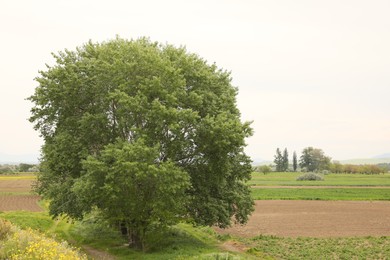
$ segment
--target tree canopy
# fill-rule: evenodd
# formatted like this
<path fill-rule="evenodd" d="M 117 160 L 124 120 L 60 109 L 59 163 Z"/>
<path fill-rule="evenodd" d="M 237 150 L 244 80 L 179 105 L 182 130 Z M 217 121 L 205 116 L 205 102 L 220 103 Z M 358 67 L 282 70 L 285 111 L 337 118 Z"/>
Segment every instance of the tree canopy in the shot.
<path fill-rule="evenodd" d="M 158 44 L 147 39 L 127 40 L 118 38 L 102 43 L 89 42 L 73 51 L 67 50 L 54 54 L 55 64 L 42 71 L 36 79 L 39 85 L 29 99 L 34 105 L 30 119 L 44 139 L 41 158 L 41 171 L 38 177 L 37 192 L 51 200 L 50 213 L 55 216 L 65 214 L 74 218 L 80 218 L 93 209 L 101 210 L 107 218 L 123 222 L 139 236 L 152 223 L 171 224 L 181 217 L 190 218 L 198 224 L 226 227 L 231 224 L 232 216 L 238 223 L 245 223 L 253 209 L 253 204 L 248 187 L 243 183 L 250 178 L 251 168 L 249 157 L 244 153 L 245 139 L 253 133 L 249 122 L 242 123 L 236 103 L 237 88 L 232 87 L 230 73 L 220 69 L 214 64 L 210 65 L 196 54 L 188 53 L 185 48 Z"/>
<path fill-rule="evenodd" d="M 325 156 L 324 152 L 320 149 L 319 148 L 307 147 L 302 152 L 302 154 L 300 158 L 300 166 L 301 168 L 305 168 L 309 171 L 315 171 L 328 169 L 331 161 L 331 157 Z"/>

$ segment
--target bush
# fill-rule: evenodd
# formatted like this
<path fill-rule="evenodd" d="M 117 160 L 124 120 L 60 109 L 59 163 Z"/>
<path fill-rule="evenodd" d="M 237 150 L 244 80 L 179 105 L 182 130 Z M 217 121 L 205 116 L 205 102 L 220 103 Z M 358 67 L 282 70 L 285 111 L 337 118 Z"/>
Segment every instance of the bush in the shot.
<path fill-rule="evenodd" d="M 11 233 L 11 230 L 12 226 L 10 222 L 6 220 L 0 219 L 0 241 L 6 239 L 9 234 Z"/>
<path fill-rule="evenodd" d="M 324 180 L 323 177 L 317 174 L 313 173 L 307 173 L 302 175 L 301 175 L 296 178 L 297 181 L 322 181 Z"/>
<path fill-rule="evenodd" d="M 51 238 L 48 238 L 41 234 L 29 228 L 25 230 L 22 230 L 6 221 L 0 220 L 0 229 L 9 231 L 1 233 L 5 233 L 5 237 L 0 242 L 0 259 L 11 259 L 15 260 L 20 259 L 31 259 L 60 260 L 66 260 L 70 259 L 75 260 L 87 260 L 87 256 L 83 254 L 77 249 L 72 247 L 66 242 L 58 242 Z"/>

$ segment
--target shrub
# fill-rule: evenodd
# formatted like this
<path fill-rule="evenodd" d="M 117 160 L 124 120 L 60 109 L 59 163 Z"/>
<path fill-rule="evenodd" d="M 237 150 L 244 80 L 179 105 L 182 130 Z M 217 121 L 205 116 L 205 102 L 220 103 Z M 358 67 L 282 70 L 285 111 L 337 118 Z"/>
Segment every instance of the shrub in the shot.
<path fill-rule="evenodd" d="M 7 237 L 11 232 L 12 225 L 11 224 L 9 221 L 2 219 L 0 219 L 0 241 L 6 239 Z"/>
<path fill-rule="evenodd" d="M 23 230 L 11 225 L 8 221 L 5 225 L 0 221 L 2 226 L 9 226 L 10 230 L 2 241 L 0 241 L 0 259 L 11 259 L 15 260 L 20 259 L 29 259 L 66 260 L 70 259 L 75 260 L 85 260 L 88 258 L 76 249 L 72 247 L 66 242 L 58 242 L 53 239 L 45 237 L 45 236 L 29 228 L 27 230 Z"/>
<path fill-rule="evenodd" d="M 322 181 L 324 180 L 323 177 L 317 174 L 313 173 L 307 173 L 302 175 L 301 175 L 296 178 L 297 181 Z"/>

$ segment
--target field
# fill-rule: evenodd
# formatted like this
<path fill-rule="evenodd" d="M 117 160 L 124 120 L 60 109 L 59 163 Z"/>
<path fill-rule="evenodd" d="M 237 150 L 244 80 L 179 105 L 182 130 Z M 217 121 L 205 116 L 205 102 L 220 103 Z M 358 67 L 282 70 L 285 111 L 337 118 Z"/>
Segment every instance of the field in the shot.
<path fill-rule="evenodd" d="M 325 180 L 323 181 L 296 181 L 296 177 L 297 177 L 303 173 L 270 173 L 265 175 L 261 173 L 252 173 L 252 179 L 247 183 L 255 186 L 360 186 L 365 187 L 386 186 L 390 187 L 390 174 L 373 175 L 355 174 L 329 174 L 324 176 Z"/>
<path fill-rule="evenodd" d="M 38 212 L 43 210 L 38 204 L 39 196 L 31 194 L 31 186 L 35 180 L 35 176 L 30 174 L 23 174 L 25 175 L 9 176 L 0 176 L 0 211 L 7 211 L 24 210 L 34 212 Z"/>
<path fill-rule="evenodd" d="M 65 219 L 52 219 L 40 205 L 38 196 L 30 193 L 31 185 L 36 178 L 32 175 L 0 176 L 0 217 L 7 219 L 23 228 L 30 227 L 51 236 L 66 240 L 81 248 L 93 259 L 311 259 L 316 258 L 325 259 L 390 259 L 390 175 L 342 175 L 330 174 L 325 176 L 325 181 L 313 182 L 306 181 L 300 182 L 296 181 L 297 173 L 271 173 L 266 175 L 254 173 L 249 185 L 252 185 L 252 195 L 256 200 L 256 209 L 246 226 L 234 226 L 225 230 L 195 227 L 188 224 L 180 224 L 154 236 L 155 246 L 147 253 L 131 250 L 123 245 L 124 241 L 115 233 L 87 220 L 83 222 L 70 222 Z"/>

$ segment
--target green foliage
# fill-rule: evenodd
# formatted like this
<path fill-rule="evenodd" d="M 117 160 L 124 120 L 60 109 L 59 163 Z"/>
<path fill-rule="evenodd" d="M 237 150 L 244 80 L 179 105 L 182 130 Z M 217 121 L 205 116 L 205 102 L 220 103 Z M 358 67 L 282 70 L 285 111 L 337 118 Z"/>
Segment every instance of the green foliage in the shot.
<path fill-rule="evenodd" d="M 277 148 L 276 153 L 274 157 L 274 162 L 276 166 L 276 170 L 277 172 L 281 172 L 285 171 L 282 169 L 284 169 L 283 162 L 283 156 L 279 148 Z"/>
<path fill-rule="evenodd" d="M 296 178 L 297 181 L 323 181 L 324 179 L 323 177 L 317 174 L 313 173 L 306 173 L 302 175 L 301 175 Z"/>
<path fill-rule="evenodd" d="M 302 154 L 300 158 L 300 167 L 305 169 L 310 172 L 318 171 L 326 169 L 328 169 L 330 164 L 331 158 L 324 155 L 324 153 L 321 149 L 310 147 L 306 147 L 302 152 Z"/>
<path fill-rule="evenodd" d="M 288 153 L 287 148 L 284 149 L 283 154 L 281 152 L 279 148 L 277 148 L 276 153 L 274 157 L 274 162 L 276 167 L 276 171 L 279 172 L 283 172 L 288 171 L 289 164 Z"/>
<path fill-rule="evenodd" d="M 32 164 L 20 163 L 18 166 L 18 171 L 23 172 L 28 172 L 31 170 L 29 169 L 33 169 L 36 165 Z"/>
<path fill-rule="evenodd" d="M 252 238 L 243 240 L 247 243 L 253 245 L 247 252 L 262 259 L 290 259 L 373 259 L 388 259 L 390 256 L 390 237 L 365 237 L 343 238 L 281 238 L 273 236 L 265 236 L 263 235 Z"/>
<path fill-rule="evenodd" d="M 179 203 L 183 203 L 188 217 L 198 224 L 228 226 L 233 219 L 244 224 L 253 210 L 253 204 L 248 187 L 243 183 L 250 178 L 251 169 L 249 157 L 244 154 L 245 138 L 253 134 L 249 123 L 242 123 L 236 104 L 237 89 L 231 85 L 230 74 L 181 48 L 160 44 L 143 39 L 129 41 L 118 38 L 104 43 L 89 42 L 73 51 L 66 50 L 55 55 L 56 64 L 41 72 L 36 79 L 39 85 L 29 100 L 34 104 L 30 120 L 41 134 L 45 142 L 42 151 L 42 161 L 36 190 L 51 202 L 49 210 L 54 217 L 64 214 L 81 219 L 85 213 L 97 207 L 111 219 L 120 219 L 129 226 L 139 225 L 142 230 L 145 226 L 140 220 L 142 216 L 146 222 L 173 223 L 173 216 L 183 216 L 177 210 Z M 152 214 L 149 219 L 143 212 L 138 218 L 132 212 L 142 199 L 151 204 L 140 207 Z M 172 206 L 172 213 L 167 211 L 163 206 Z M 149 196 L 163 195 L 152 200 Z M 137 196 L 127 196 L 136 192 Z"/>
<path fill-rule="evenodd" d="M 109 145 L 102 151 L 100 156 L 94 157 L 90 156 L 83 163 L 86 173 L 78 179 L 73 187 L 74 191 L 81 199 L 87 212 L 90 207 L 97 207 L 111 223 L 123 223 L 130 232 L 130 242 L 135 243 L 140 242 L 143 249 L 146 235 L 152 225 L 164 226 L 175 224 L 185 213 L 185 207 L 187 203 L 185 192 L 190 185 L 188 175 L 178 167 L 170 161 L 155 163 L 155 159 L 158 155 L 158 149 L 145 146 L 143 142 L 137 141 L 136 143 L 130 144 L 126 142 L 121 142 Z M 132 241 L 133 237 L 141 241 Z"/>
<path fill-rule="evenodd" d="M 288 152 L 286 147 L 283 152 L 282 162 L 283 168 L 282 166 L 282 171 L 288 171 L 289 165 Z"/>
<path fill-rule="evenodd" d="M 339 173 L 360 174 L 378 174 L 387 172 L 387 169 L 383 167 L 380 167 L 380 165 L 372 165 L 368 164 L 360 165 L 346 164 L 344 165 L 336 161 L 330 164 L 330 170 L 335 173 Z"/>
<path fill-rule="evenodd" d="M 294 150 L 293 157 L 293 171 L 296 172 L 298 167 L 297 156 L 295 151 Z"/>
<path fill-rule="evenodd" d="M 257 172 L 260 172 L 264 174 L 267 174 L 271 172 L 272 170 L 272 168 L 271 167 L 266 165 L 261 165 L 263 166 L 259 166 L 255 168 L 256 173 Z"/>

